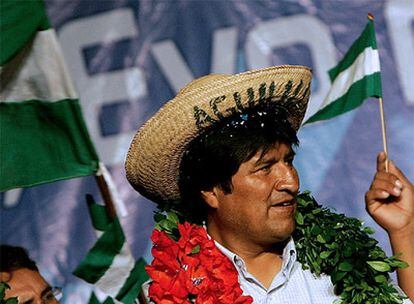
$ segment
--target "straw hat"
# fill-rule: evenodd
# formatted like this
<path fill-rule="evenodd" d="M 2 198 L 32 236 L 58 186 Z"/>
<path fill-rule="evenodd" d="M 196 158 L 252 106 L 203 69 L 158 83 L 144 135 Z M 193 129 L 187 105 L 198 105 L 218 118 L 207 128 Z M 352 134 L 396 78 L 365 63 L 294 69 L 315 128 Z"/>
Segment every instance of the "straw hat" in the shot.
<path fill-rule="evenodd" d="M 193 81 L 183 88 L 173 99 L 168 102 L 151 118 L 140 128 L 134 137 L 126 157 L 126 174 L 128 180 L 134 188 L 144 196 L 158 203 L 179 200 L 180 196 L 178 183 L 180 162 L 188 144 L 204 130 L 216 122 L 223 118 L 268 100 L 282 104 L 288 112 L 288 119 L 296 131 L 300 126 L 306 110 L 310 92 L 311 69 L 301 66 L 277 66 L 233 75 L 213 74 L 202 77 Z"/>

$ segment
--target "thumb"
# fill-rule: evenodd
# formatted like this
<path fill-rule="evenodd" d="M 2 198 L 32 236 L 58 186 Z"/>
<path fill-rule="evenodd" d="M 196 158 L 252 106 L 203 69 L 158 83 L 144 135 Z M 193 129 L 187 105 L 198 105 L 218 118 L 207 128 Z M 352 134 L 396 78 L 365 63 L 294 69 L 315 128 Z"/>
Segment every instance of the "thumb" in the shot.
<path fill-rule="evenodd" d="M 387 156 L 385 152 L 380 152 L 377 157 L 377 171 L 380 172 L 385 172 L 386 170 L 386 168 Z"/>

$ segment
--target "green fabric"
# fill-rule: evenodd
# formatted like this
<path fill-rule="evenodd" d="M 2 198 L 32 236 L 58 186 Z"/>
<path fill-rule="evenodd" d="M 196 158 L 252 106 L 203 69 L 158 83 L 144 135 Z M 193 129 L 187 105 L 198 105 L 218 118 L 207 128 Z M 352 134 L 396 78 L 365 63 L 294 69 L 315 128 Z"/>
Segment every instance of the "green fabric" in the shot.
<path fill-rule="evenodd" d="M 78 100 L 67 99 L 57 102 L 34 100 L 19 102 L 0 102 L 0 191 L 4 191 L 12 188 L 27 187 L 49 182 L 77 177 L 90 175 L 98 170 L 98 157 L 89 136 L 83 120 Z"/>
<path fill-rule="evenodd" d="M 2 66 L 11 59 L 33 38 L 37 31 L 44 30 L 50 28 L 50 24 L 46 13 L 43 1 L 39 0 L 24 1 L 14 0 L 0 0 L 0 65 Z"/>
<path fill-rule="evenodd" d="M 80 278 L 92 284 L 96 283 L 105 273 L 110 267 L 116 255 L 119 254 L 125 242 L 125 237 L 119 222 L 116 218 L 112 223 L 108 225 L 106 230 L 91 249 L 89 251 L 86 256 L 77 267 L 73 273 Z"/>
<path fill-rule="evenodd" d="M 381 96 L 381 77 L 379 72 L 367 76 L 356 82 L 351 86 L 347 93 L 342 96 L 319 111 L 307 120 L 306 123 L 311 123 L 316 121 L 325 120 L 336 116 L 340 114 L 345 113 L 361 105 L 365 99 L 371 96 L 377 97 Z"/>
<path fill-rule="evenodd" d="M 88 303 L 91 304 L 101 304 L 101 303 L 96 296 L 94 292 L 92 292 L 91 296 Z"/>
<path fill-rule="evenodd" d="M 123 287 L 119 292 L 116 297 L 116 299 L 126 304 L 133 304 L 135 300 L 140 294 L 143 283 L 147 281 L 149 277 L 145 269 L 146 263 L 144 259 L 140 258 L 135 264 L 133 269 Z"/>
<path fill-rule="evenodd" d="M 358 38 L 353 44 L 345 55 L 343 59 L 333 68 L 328 72 L 332 83 L 336 77 L 343 71 L 350 67 L 358 56 L 360 54 L 368 47 L 372 47 L 373 49 L 377 49 L 377 45 L 375 35 L 374 22 L 371 20 L 369 20 L 361 35 Z"/>
<path fill-rule="evenodd" d="M 107 214 L 105 206 L 94 203 L 89 205 L 88 206 L 91 217 L 92 223 L 94 228 L 99 231 L 105 231 L 106 227 L 111 223 L 109 216 Z"/>

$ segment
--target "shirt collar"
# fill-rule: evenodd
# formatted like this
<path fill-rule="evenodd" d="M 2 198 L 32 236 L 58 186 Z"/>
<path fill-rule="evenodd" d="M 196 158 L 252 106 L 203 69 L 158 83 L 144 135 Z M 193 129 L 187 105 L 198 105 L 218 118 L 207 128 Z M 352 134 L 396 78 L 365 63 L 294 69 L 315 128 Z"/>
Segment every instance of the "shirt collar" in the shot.
<path fill-rule="evenodd" d="M 296 250 L 294 241 L 291 236 L 289 241 L 286 245 L 283 251 L 282 258 L 282 264 L 281 271 L 285 276 L 289 276 L 296 260 Z M 214 241 L 218 249 L 226 256 L 230 259 L 238 271 L 242 271 L 243 272 L 247 271 L 243 259 L 216 241 Z"/>

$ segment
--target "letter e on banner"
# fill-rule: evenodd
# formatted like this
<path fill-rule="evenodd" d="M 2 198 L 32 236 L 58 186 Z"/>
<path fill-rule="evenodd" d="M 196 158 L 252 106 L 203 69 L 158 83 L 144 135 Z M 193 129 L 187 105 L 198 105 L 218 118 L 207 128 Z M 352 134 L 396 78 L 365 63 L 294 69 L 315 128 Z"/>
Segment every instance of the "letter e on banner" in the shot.
<path fill-rule="evenodd" d="M 131 140 L 135 132 L 131 131 L 107 136 L 102 136 L 98 118 L 102 106 L 118 100 L 125 100 L 134 101 L 147 94 L 147 88 L 143 71 L 136 67 L 90 75 L 88 73 L 82 51 L 86 47 L 127 39 L 137 38 L 138 32 L 133 13 L 131 9 L 123 8 L 71 21 L 64 25 L 59 32 L 59 39 L 70 70 L 78 89 L 86 122 L 101 159 L 106 164 L 113 165 L 122 163 Z"/>

